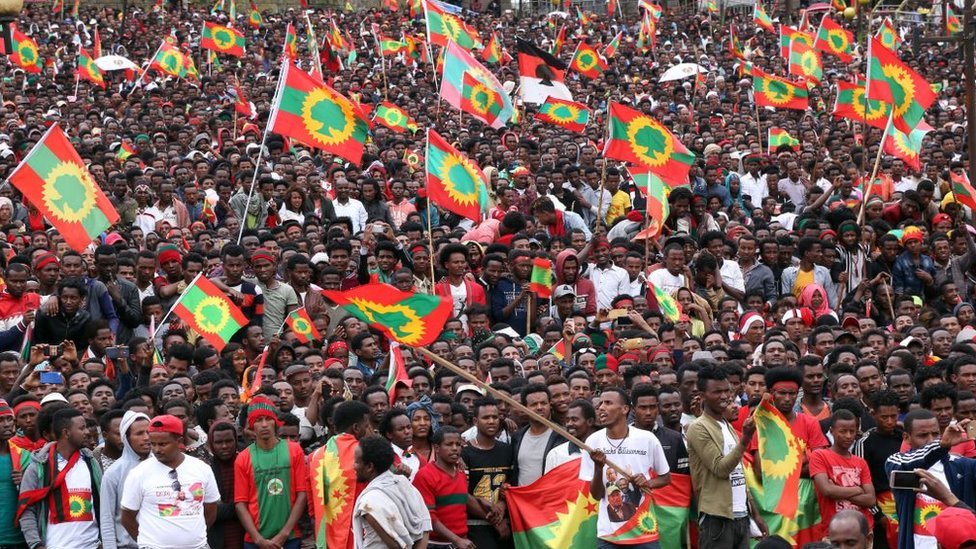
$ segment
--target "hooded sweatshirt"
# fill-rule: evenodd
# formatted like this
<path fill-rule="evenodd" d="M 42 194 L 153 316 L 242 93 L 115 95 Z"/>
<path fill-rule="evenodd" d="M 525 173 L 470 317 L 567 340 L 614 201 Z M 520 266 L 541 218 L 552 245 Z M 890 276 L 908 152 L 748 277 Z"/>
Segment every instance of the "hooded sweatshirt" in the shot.
<path fill-rule="evenodd" d="M 578 267 L 576 281 L 574 287 L 576 294 L 577 303 L 576 308 L 581 309 L 583 314 L 588 318 L 594 316 L 597 311 L 597 298 L 595 286 L 591 280 L 580 276 Z M 555 268 L 556 286 L 566 284 L 563 267 L 566 260 L 571 257 L 576 258 L 579 265 L 578 255 L 575 250 L 570 248 L 562 251 L 557 255 Z M 580 307 L 580 302 L 585 302 L 585 306 Z"/>
<path fill-rule="evenodd" d="M 129 430 L 137 420 L 151 420 L 147 415 L 127 410 L 122 419 L 120 429 L 123 448 L 122 456 L 107 469 L 102 478 L 100 493 L 101 498 L 100 515 L 100 525 L 102 544 L 103 549 L 129 548 L 134 549 L 138 548 L 136 541 L 131 538 L 121 523 L 121 509 L 120 502 L 124 481 L 131 470 L 144 459 L 136 453 L 130 445 L 127 436 Z"/>

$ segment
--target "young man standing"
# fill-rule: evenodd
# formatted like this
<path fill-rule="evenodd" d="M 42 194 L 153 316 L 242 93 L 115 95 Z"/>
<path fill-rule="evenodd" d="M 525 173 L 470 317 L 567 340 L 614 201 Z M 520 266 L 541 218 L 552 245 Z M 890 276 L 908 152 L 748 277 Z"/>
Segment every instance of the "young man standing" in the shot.
<path fill-rule="evenodd" d="M 473 406 L 474 427 L 477 433 L 474 439 L 462 449 L 461 458 L 466 467 L 468 475 L 468 494 L 479 500 L 482 505 L 469 510 L 468 526 L 469 538 L 478 547 L 511 547 L 510 527 L 504 519 L 506 507 L 504 502 L 499 496 L 502 485 L 509 481 L 513 459 L 512 447 L 508 444 L 495 440 L 502 423 L 497 401 L 489 397 L 477 399 Z M 483 510 L 486 505 L 493 510 L 487 514 Z"/>
<path fill-rule="evenodd" d="M 596 420 L 595 410 L 590 402 L 582 399 L 578 399 L 569 403 L 563 422 L 568 432 L 580 440 L 585 440 L 593 433 Z M 567 462 L 581 458 L 582 453 L 580 448 L 573 442 L 567 441 L 554 448 L 546 457 L 545 468 L 546 473 Z"/>
<path fill-rule="evenodd" d="M 100 495 L 100 526 L 103 549 L 137 549 L 138 545 L 121 524 L 121 507 L 120 502 L 124 484 L 129 474 L 134 467 L 149 457 L 151 448 L 148 430 L 150 419 L 147 415 L 127 410 L 122 417 L 118 428 L 123 449 L 121 456 L 106 470 L 102 479 Z"/>
<path fill-rule="evenodd" d="M 236 457 L 234 498 L 238 516 L 246 532 L 245 547 L 262 548 L 269 544 L 282 549 L 298 549 L 301 543 L 301 536 L 295 527 L 306 507 L 308 470 L 304 454 L 299 444 L 277 438 L 277 428 L 281 425 L 276 407 L 267 397 L 259 395 L 249 402 L 247 416 L 247 427 L 254 433 L 255 441 Z"/>
<path fill-rule="evenodd" d="M 832 414 L 830 431 L 834 441 L 829 449 L 818 449 L 811 454 L 809 469 L 816 488 L 818 502 L 823 523 L 829 524 L 831 519 L 840 511 L 848 509 L 860 510 L 873 528 L 873 521 L 869 508 L 876 504 L 876 499 L 867 462 L 863 458 L 853 455 L 849 450 L 857 438 L 859 420 L 851 411 L 841 409 Z"/>
<path fill-rule="evenodd" d="M 220 500 L 217 505 L 217 514 L 215 522 L 208 530 L 208 543 L 212 548 L 223 547 L 243 547 L 244 531 L 236 512 L 234 497 L 235 489 L 234 466 L 238 451 L 238 438 L 236 425 L 229 420 L 218 420 L 211 424 L 208 433 L 208 445 L 213 457 L 211 465 L 220 493 Z"/>
<path fill-rule="evenodd" d="M 49 549 L 94 549 L 100 546 L 98 525 L 95 516 L 99 512 L 96 495 L 101 479 L 101 470 L 95 458 L 85 446 L 88 431 L 82 413 L 72 408 L 55 411 L 51 430 L 56 438 L 32 455 L 31 462 L 24 472 L 20 487 L 21 501 L 18 513 L 21 530 L 28 547 L 44 546 Z M 68 505 L 74 500 L 77 504 Z"/>
<path fill-rule="evenodd" d="M 0 547 L 15 547 L 24 545 L 24 536 L 15 523 L 14 518 L 19 497 L 17 485 L 20 481 L 24 465 L 28 462 L 30 454 L 9 443 L 16 432 L 14 413 L 5 400 L 0 399 Z"/>
<path fill-rule="evenodd" d="M 600 501 L 597 527 L 598 549 L 608 549 L 621 546 L 605 540 L 631 519 L 651 490 L 670 484 L 670 472 L 664 452 L 658 439 L 651 433 L 628 425 L 628 416 L 631 407 L 629 396 L 622 388 L 608 388 L 601 393 L 597 411 L 598 423 L 606 427 L 589 436 L 585 442 L 594 452 L 582 456 L 579 479 L 590 483 L 591 496 Z M 656 534 L 641 543 L 625 546 L 646 549 L 658 548 Z M 617 465 L 623 468 L 629 476 L 620 475 L 616 470 L 605 467 L 608 457 Z M 653 470 L 654 478 L 648 476 Z"/>
<path fill-rule="evenodd" d="M 184 426 L 182 420 L 170 415 L 161 415 L 153 418 L 148 425 L 152 455 L 132 469 L 123 489 L 121 524 L 140 547 L 201 547 L 207 544 L 207 530 L 214 522 L 220 495 L 211 469 L 203 461 L 184 454 L 181 449 L 184 433 Z"/>
<path fill-rule="evenodd" d="M 892 390 L 885 390 L 874 394 L 870 400 L 871 414 L 876 423 L 875 427 L 866 431 L 860 439 L 856 441 L 852 449 L 853 454 L 865 460 L 870 473 L 876 498 L 880 507 L 885 507 L 886 503 L 893 506 L 894 502 L 888 476 L 885 471 L 885 465 L 887 458 L 899 452 L 904 440 L 904 431 L 898 424 L 900 405 L 900 396 Z M 881 513 L 875 515 L 874 546 L 878 549 L 886 549 L 897 545 L 897 524 L 893 524 Z"/>
<path fill-rule="evenodd" d="M 251 263 L 258 286 L 264 299 L 263 333 L 266 341 L 270 341 L 273 335 L 281 329 L 287 315 L 299 306 L 299 302 L 297 294 L 293 288 L 287 284 L 276 279 L 277 267 L 277 258 L 270 250 L 262 248 L 255 251 L 251 257 Z"/>
<path fill-rule="evenodd" d="M 457 549 L 475 549 L 475 544 L 468 539 L 467 508 L 469 500 L 473 506 L 478 504 L 468 494 L 467 476 L 459 466 L 463 441 L 459 431 L 451 426 L 443 426 L 431 436 L 435 460 L 420 469 L 413 483 L 422 496 L 430 513 L 432 526 L 431 547 L 448 547 L 452 545 Z"/>

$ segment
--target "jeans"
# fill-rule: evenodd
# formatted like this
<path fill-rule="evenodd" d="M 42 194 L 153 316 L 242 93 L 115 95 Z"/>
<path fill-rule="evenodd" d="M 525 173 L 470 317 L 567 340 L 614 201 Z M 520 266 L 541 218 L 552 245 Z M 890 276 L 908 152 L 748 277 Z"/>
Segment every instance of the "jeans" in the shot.
<path fill-rule="evenodd" d="M 659 549 L 660 545 L 657 541 L 634 545 L 620 545 L 598 539 L 597 542 L 596 549 L 615 549 L 619 548 L 636 549 Z"/>
<path fill-rule="evenodd" d="M 301 539 L 297 538 L 286 540 L 286 542 L 283 545 L 283 549 L 300 549 L 301 545 Z M 257 545 L 249 542 L 244 542 L 243 547 L 246 549 L 256 549 L 259 547 Z"/>
<path fill-rule="evenodd" d="M 733 519 L 712 515 L 702 514 L 699 523 L 699 536 L 698 543 L 699 549 L 748 549 L 750 540 L 750 523 L 748 517 Z"/>

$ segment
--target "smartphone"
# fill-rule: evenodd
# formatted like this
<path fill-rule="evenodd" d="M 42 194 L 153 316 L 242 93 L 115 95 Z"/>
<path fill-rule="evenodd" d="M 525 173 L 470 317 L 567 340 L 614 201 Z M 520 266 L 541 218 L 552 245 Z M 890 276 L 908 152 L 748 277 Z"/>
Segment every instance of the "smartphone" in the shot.
<path fill-rule="evenodd" d="M 629 350 L 638 349 L 642 349 L 644 346 L 644 338 L 628 338 L 623 341 L 623 345 L 625 349 Z"/>
<path fill-rule="evenodd" d="M 914 490 L 918 490 L 921 486 L 921 478 L 913 471 L 902 471 L 896 470 L 891 472 L 890 481 L 891 489 Z"/>
<path fill-rule="evenodd" d="M 115 360 L 121 358 L 128 358 L 129 354 L 128 346 L 115 346 L 113 347 L 109 347 L 105 349 L 105 356 L 110 359 Z"/>
<path fill-rule="evenodd" d="M 40 372 L 40 383 L 45 384 L 63 384 L 63 378 L 61 373 L 57 372 Z"/>
<path fill-rule="evenodd" d="M 62 345 L 47 345 L 43 352 L 45 356 L 49 357 L 53 357 L 58 356 L 62 353 Z"/>
<path fill-rule="evenodd" d="M 971 440 L 976 440 L 976 421 L 971 421 L 967 424 L 966 429 L 968 436 Z"/>
<path fill-rule="evenodd" d="M 611 309 L 608 313 L 608 319 L 611 320 L 627 317 L 627 309 Z"/>

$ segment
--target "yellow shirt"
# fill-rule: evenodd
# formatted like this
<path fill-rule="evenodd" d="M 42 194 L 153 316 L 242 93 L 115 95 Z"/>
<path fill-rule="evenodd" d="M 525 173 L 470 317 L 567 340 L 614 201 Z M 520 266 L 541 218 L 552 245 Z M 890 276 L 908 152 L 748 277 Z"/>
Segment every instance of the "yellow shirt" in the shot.
<path fill-rule="evenodd" d="M 626 214 L 632 207 L 630 196 L 621 190 L 618 190 L 612 197 L 606 216 L 605 220 L 608 226 L 620 217 Z"/>
<path fill-rule="evenodd" d="M 792 290 L 795 297 L 799 298 L 804 290 L 807 286 L 815 283 L 814 274 L 815 270 L 805 271 L 798 269 L 797 275 Z"/>

